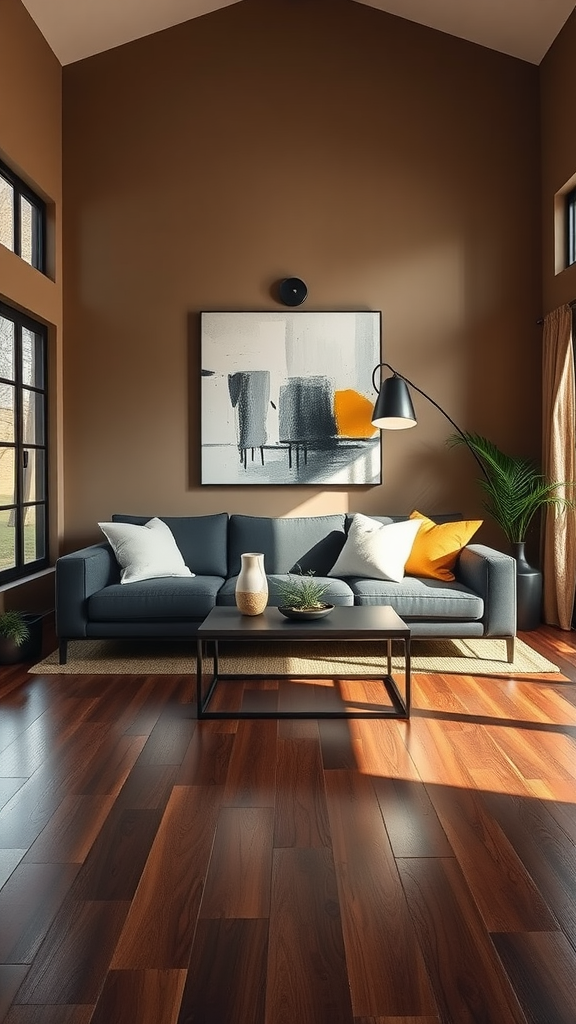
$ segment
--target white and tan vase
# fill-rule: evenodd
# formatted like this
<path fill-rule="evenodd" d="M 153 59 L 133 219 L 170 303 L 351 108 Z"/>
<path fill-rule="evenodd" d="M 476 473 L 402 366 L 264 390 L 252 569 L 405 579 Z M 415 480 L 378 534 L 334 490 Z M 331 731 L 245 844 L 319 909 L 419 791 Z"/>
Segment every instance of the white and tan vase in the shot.
<path fill-rule="evenodd" d="M 268 597 L 268 583 L 264 568 L 264 553 L 250 552 L 241 555 L 241 569 L 236 583 L 235 592 L 236 604 L 242 615 L 257 615 L 262 613 L 267 605 Z"/>

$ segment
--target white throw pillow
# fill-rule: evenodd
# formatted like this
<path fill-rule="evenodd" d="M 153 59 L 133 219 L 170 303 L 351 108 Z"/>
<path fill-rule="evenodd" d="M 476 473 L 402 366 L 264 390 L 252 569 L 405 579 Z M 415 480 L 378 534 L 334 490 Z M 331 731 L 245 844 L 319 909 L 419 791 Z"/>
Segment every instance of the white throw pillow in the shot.
<path fill-rule="evenodd" d="M 111 546 L 122 571 L 120 583 L 125 584 L 160 577 L 176 576 L 191 577 L 195 575 L 186 565 L 171 530 L 161 519 L 153 518 L 144 525 L 117 523 L 102 523 L 98 524 Z"/>
<path fill-rule="evenodd" d="M 335 564 L 327 575 L 334 577 L 342 577 L 351 576 L 400 582 L 404 577 L 404 568 L 409 556 L 420 525 L 412 519 L 385 525 L 362 514 L 354 514 L 344 546 Z"/>

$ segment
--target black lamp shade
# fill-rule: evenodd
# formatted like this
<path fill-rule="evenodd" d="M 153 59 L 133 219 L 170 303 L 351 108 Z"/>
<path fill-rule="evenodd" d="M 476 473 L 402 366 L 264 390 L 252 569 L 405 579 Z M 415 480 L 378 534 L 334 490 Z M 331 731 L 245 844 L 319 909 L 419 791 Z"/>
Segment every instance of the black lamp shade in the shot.
<path fill-rule="evenodd" d="M 395 374 L 382 382 L 372 417 L 372 424 L 379 429 L 404 429 L 415 426 L 417 422 L 412 402 L 407 384 L 403 378 Z"/>

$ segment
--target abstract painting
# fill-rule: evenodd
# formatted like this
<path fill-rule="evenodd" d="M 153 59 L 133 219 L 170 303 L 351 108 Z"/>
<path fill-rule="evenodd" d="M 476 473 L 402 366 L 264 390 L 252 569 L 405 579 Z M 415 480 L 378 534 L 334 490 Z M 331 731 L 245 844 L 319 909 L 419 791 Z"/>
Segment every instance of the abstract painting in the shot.
<path fill-rule="evenodd" d="M 365 485 L 381 483 L 381 432 L 372 426 L 371 417 L 375 396 L 372 385 L 372 370 L 381 360 L 381 313 L 369 311 L 335 312 L 201 312 L 201 483 L 207 485 Z"/>

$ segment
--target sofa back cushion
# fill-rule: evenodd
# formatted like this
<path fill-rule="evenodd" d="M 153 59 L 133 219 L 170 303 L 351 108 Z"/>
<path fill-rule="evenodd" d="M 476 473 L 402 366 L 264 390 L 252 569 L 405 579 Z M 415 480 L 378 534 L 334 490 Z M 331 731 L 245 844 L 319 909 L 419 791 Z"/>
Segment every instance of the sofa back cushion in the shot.
<path fill-rule="evenodd" d="M 227 512 L 204 516 L 178 517 L 160 517 L 169 527 L 188 568 L 197 575 L 211 575 L 226 577 L 228 560 L 227 539 L 228 517 Z M 143 525 L 153 517 L 116 514 L 111 517 L 113 522 Z"/>
<path fill-rule="evenodd" d="M 317 576 L 326 576 L 339 555 L 345 540 L 345 514 L 338 514 L 325 516 L 285 518 L 281 517 L 257 517 L 232 514 L 229 523 L 229 575 L 234 576 L 240 572 L 241 553 L 254 551 L 264 553 L 265 571 L 269 574 L 284 574 L 291 571 L 297 572 L 299 565 L 303 572 L 313 571 Z"/>

